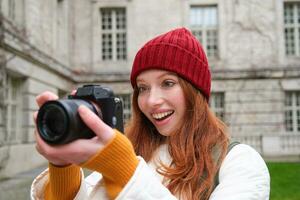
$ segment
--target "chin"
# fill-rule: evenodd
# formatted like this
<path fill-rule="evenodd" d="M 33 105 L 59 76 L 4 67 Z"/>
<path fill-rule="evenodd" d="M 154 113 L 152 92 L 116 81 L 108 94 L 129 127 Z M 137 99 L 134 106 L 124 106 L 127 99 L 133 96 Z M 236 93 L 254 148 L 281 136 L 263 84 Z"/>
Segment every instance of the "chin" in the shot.
<path fill-rule="evenodd" d="M 174 133 L 172 131 L 164 130 L 160 130 L 162 131 L 158 130 L 158 132 L 162 135 L 167 137 L 172 135 Z"/>

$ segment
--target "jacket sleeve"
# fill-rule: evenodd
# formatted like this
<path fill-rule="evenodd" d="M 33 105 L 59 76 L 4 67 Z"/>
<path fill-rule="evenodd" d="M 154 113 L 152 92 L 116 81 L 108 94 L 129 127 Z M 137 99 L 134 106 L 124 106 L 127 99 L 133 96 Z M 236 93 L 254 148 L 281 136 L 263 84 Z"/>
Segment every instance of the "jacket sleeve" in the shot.
<path fill-rule="evenodd" d="M 232 149 L 225 158 L 221 166 L 219 173 L 219 185 L 215 189 L 211 195 L 209 200 L 220 200 L 224 199 L 229 200 L 268 200 L 270 191 L 270 178 L 267 166 L 261 156 L 254 149 L 247 145 L 243 144 L 239 144 Z"/>

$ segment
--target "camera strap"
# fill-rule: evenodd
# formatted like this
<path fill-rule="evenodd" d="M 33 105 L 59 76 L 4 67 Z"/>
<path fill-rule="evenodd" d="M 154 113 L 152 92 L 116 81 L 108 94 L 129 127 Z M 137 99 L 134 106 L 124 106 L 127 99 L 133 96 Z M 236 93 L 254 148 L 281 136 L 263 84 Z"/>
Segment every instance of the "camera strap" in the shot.
<path fill-rule="evenodd" d="M 229 145 L 228 146 L 226 155 L 231 151 L 233 147 L 241 143 L 237 141 L 230 141 Z M 219 183 L 219 173 L 220 167 L 215 175 L 214 182 L 213 190 L 216 188 Z"/>

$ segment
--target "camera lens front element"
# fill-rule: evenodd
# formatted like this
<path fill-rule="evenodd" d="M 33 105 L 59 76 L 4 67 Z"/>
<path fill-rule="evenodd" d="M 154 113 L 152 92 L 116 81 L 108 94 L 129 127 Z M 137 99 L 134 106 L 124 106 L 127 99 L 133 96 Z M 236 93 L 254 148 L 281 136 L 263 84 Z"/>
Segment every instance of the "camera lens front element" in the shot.
<path fill-rule="evenodd" d="M 62 137 L 63 135 L 67 130 L 68 118 L 63 108 L 55 104 L 49 104 L 45 110 L 42 120 L 43 131 L 46 137 L 54 141 Z"/>

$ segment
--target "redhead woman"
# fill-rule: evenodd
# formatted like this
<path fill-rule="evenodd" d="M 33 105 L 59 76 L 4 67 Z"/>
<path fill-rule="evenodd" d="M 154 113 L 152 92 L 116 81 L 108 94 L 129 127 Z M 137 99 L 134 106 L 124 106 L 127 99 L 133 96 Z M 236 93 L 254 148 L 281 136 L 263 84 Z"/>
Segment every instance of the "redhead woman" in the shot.
<path fill-rule="evenodd" d="M 131 73 L 131 83 L 133 88 L 132 111 L 132 117 L 123 134 L 105 124 L 98 116 L 84 106 L 79 107 L 78 112 L 83 121 L 97 135 L 91 139 L 79 139 L 67 144 L 56 146 L 49 145 L 42 140 L 36 130 L 37 151 L 49 161 L 49 168 L 39 175 L 32 184 L 31 195 L 32 199 L 121 199 L 152 200 L 156 199 L 205 200 L 269 200 L 270 184 L 270 179 L 268 170 L 264 161 L 254 149 L 244 144 L 230 145 L 230 137 L 225 124 L 216 117 L 210 109 L 208 104 L 210 96 L 211 76 L 206 56 L 200 44 L 188 29 L 178 28 L 158 36 L 146 43 L 136 54 Z M 36 99 L 39 106 L 50 100 L 59 98 L 52 93 L 46 92 L 39 95 Z M 91 175 L 85 178 L 82 172 L 83 168 L 94 171 Z"/>

